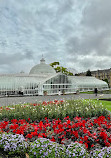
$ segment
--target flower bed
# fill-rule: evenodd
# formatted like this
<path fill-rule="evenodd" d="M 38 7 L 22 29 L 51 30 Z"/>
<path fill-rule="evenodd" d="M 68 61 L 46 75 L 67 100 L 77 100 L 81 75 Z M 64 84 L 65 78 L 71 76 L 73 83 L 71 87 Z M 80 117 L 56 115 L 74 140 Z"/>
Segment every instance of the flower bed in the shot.
<path fill-rule="evenodd" d="M 102 116 L 108 116 L 108 114 L 109 114 L 107 110 L 103 108 L 104 107 L 100 104 L 95 103 L 90 100 L 91 101 L 81 100 L 70 100 L 66 101 L 60 100 L 62 101 L 55 100 L 54 101 L 39 103 L 40 104 L 35 103 L 35 104 L 16 105 L 5 107 L 1 107 L 0 110 L 0 120 L 6 119 L 7 117 L 7 120 L 12 120 L 13 118 L 18 119 L 23 119 L 28 120 L 28 118 L 31 118 L 32 121 L 38 120 L 39 121 L 43 120 L 46 117 L 50 119 L 56 119 L 60 118 L 62 120 L 64 117 L 69 116 L 71 120 L 72 119 L 77 116 L 86 118 L 91 117 L 104 115 Z"/>
<path fill-rule="evenodd" d="M 60 101 L 54 100 L 56 101 L 45 102 L 38 104 L 37 103 L 29 105 L 30 104 L 22 105 L 18 105 L 6 107 L 1 107 L 0 117 L 5 119 L 0 122 L 0 148 L 3 148 L 6 153 L 14 155 L 14 153 L 23 155 L 27 152 L 30 158 L 39 157 L 81 157 L 97 157 L 99 155 L 106 157 L 111 156 L 111 117 L 106 109 L 103 108 L 102 105 L 97 105 L 91 102 L 83 100 L 73 101 Z M 13 152 L 13 146 L 16 147 Z M 22 151 L 21 153 L 18 152 Z"/>
<path fill-rule="evenodd" d="M 72 140 L 73 142 L 77 141 L 82 144 L 85 144 L 86 148 L 90 149 L 98 144 L 102 146 L 100 147 L 108 146 L 109 148 L 111 141 L 111 117 L 109 116 L 106 118 L 103 116 L 93 118 L 89 119 L 91 118 L 84 119 L 80 117 L 75 117 L 72 122 L 68 116 L 64 118 L 64 120 L 57 119 L 50 120 L 46 118 L 44 120 L 37 123 L 36 121 L 32 123 L 31 122 L 30 118 L 28 122 L 24 120 L 18 120 L 14 119 L 10 121 L 4 121 L 0 122 L 0 128 L 1 132 L 11 132 L 17 134 L 22 134 L 28 139 L 31 141 L 33 141 L 38 138 L 47 138 L 51 140 L 60 144 L 66 144 L 71 142 Z"/>
<path fill-rule="evenodd" d="M 10 155 L 12 154 L 13 156 L 16 152 L 17 155 L 24 155 L 24 154 L 28 148 L 29 146 L 29 145 L 25 140 L 24 136 L 19 134 L 13 135 L 15 134 L 11 134 L 3 133 L 4 134 L 0 134 L 0 146 L 4 151 Z"/>
<path fill-rule="evenodd" d="M 35 158 L 57 158 L 70 158 L 68 157 L 75 158 L 93 158 L 100 157 L 102 158 L 111 157 L 111 147 L 106 147 L 99 149 L 95 149 L 89 152 L 86 149 L 83 144 L 81 144 L 77 142 L 73 142 L 66 146 L 58 144 L 58 143 L 50 141 L 49 139 L 43 138 L 39 138 L 37 139 L 33 142 L 26 142 L 24 137 L 20 135 L 7 134 L 3 134 L 1 135 L 0 136 L 0 147 L 4 149 L 6 154 L 8 154 L 8 156 L 6 157 L 11 158 L 15 156 L 13 155 L 17 155 L 17 157 L 15 158 L 24 158 L 26 154 L 26 157 Z M 21 148 L 22 149 L 22 153 L 21 154 L 17 154 L 20 153 Z M 17 139 L 20 138 L 20 140 Z M 19 143 L 16 142 L 18 141 Z"/>

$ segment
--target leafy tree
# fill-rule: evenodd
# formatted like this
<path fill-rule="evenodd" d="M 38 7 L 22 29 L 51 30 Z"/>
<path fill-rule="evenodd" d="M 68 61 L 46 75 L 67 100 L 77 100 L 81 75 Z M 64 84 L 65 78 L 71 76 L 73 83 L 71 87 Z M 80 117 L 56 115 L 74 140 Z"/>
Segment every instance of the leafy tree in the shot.
<path fill-rule="evenodd" d="M 79 76 L 80 75 L 76 73 L 75 76 Z"/>
<path fill-rule="evenodd" d="M 105 81 L 108 85 L 109 87 L 109 82 L 107 78 L 103 79 L 103 81 Z"/>
<path fill-rule="evenodd" d="M 86 76 L 92 76 L 91 73 L 91 71 L 89 69 L 86 73 Z"/>
<path fill-rule="evenodd" d="M 73 76 L 73 73 L 69 72 L 67 69 L 67 68 L 60 66 L 59 67 L 60 63 L 58 62 L 54 62 L 49 65 L 52 66 L 58 74 L 58 72 L 63 72 L 61 73 L 71 76 Z"/>
<path fill-rule="evenodd" d="M 61 71 L 61 67 L 57 66 L 58 67 L 54 68 L 58 74 L 59 71 L 60 73 Z"/>
<path fill-rule="evenodd" d="M 73 76 L 73 73 L 69 72 L 68 73 L 69 76 Z"/>
<path fill-rule="evenodd" d="M 59 62 L 54 62 L 49 65 L 53 67 L 60 64 L 59 63 Z"/>

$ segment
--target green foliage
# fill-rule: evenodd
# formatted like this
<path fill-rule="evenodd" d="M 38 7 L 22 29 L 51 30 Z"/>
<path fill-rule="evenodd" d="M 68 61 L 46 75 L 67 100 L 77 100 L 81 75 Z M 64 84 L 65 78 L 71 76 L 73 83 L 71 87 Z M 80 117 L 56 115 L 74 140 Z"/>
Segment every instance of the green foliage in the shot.
<path fill-rule="evenodd" d="M 75 158 L 81 158 L 85 157 L 86 158 L 91 157 L 95 158 L 97 157 L 101 157 L 105 158 L 107 157 L 111 157 L 111 147 L 107 147 L 97 148 L 95 150 L 95 148 L 91 151 L 86 150 L 85 146 L 84 145 L 77 142 L 72 142 L 69 144 L 65 146 L 66 145 L 55 143 L 57 142 L 53 142 L 48 139 L 44 138 L 39 138 L 32 142 L 27 142 L 28 144 L 28 149 L 26 145 L 23 151 L 24 155 L 18 154 L 17 155 L 17 151 L 12 148 L 9 148 L 6 152 L 5 150 L 9 145 L 13 146 L 14 143 L 16 143 L 16 148 L 20 149 L 19 139 L 18 142 L 16 141 L 15 140 L 16 135 L 15 134 L 11 134 L 9 138 L 9 134 L 5 133 L 6 139 L 4 136 L 4 140 L 2 137 L 3 133 L 0 138 L 4 141 L 1 142 L 1 144 L 7 144 L 7 147 L 5 145 L 2 150 L 0 148 L 0 157 L 3 158 L 25 158 L 26 153 L 29 158 L 38 158 L 42 157 L 49 158 L 70 158 L 68 157 Z M 24 144 L 26 143 L 25 139 L 23 139 L 22 144 Z M 11 154 L 9 149 L 13 150 L 13 155 L 12 152 Z M 21 137 L 20 134 L 19 137 Z M 10 142 L 9 143 L 9 144 L 6 143 Z M 18 151 L 21 152 L 21 150 Z"/>
<path fill-rule="evenodd" d="M 30 148 L 29 153 L 30 158 L 34 158 L 35 156 L 35 158 L 47 156 L 45 157 L 50 158 L 54 158 L 58 157 L 56 158 L 62 157 L 60 158 L 64 157 L 65 158 L 65 147 L 63 145 L 59 145 L 58 143 L 53 142 L 48 139 L 42 138 L 40 138 L 34 141 L 34 142 L 30 144 Z"/>
<path fill-rule="evenodd" d="M 86 157 L 84 158 L 88 158 L 89 155 L 87 151 L 83 145 L 78 143 L 72 143 L 68 146 L 67 147 L 67 148 L 63 145 L 58 144 L 50 141 L 50 140 L 43 138 L 39 138 L 41 139 L 38 139 L 32 143 L 31 144 L 31 150 L 29 152 L 30 158 L 36 158 L 41 157 L 41 158 L 45 156 L 48 158 L 70 158 L 68 157 L 75 158 L 77 157 L 82 158 L 84 156 Z"/>
<path fill-rule="evenodd" d="M 58 62 L 54 62 L 49 65 L 52 66 L 58 74 L 58 72 L 63 72 L 61 73 L 71 76 L 73 76 L 73 73 L 67 70 L 67 68 L 59 66 L 57 66 L 61 64 Z M 55 68 L 55 66 L 56 66 L 56 67 Z"/>
<path fill-rule="evenodd" d="M 17 119 L 23 119 L 28 120 L 29 117 L 32 121 L 39 120 L 39 121 L 46 117 L 50 119 L 55 119 L 59 118 L 62 119 L 67 116 L 68 116 L 72 119 L 74 117 L 78 116 L 86 118 L 89 117 L 100 116 L 102 115 L 107 116 L 108 114 L 107 110 L 100 104 L 98 103 L 100 102 L 94 103 L 93 101 L 89 100 L 88 101 L 84 100 L 68 100 L 68 101 L 57 103 L 59 104 L 54 103 L 50 103 L 45 105 L 42 104 L 34 106 L 33 103 L 31 106 L 30 104 L 24 105 L 12 105 L 12 106 L 8 108 L 4 107 L 2 107 L 2 109 L 0 113 L 0 120 L 8 118 L 6 119 L 10 120 L 14 118 Z"/>
<path fill-rule="evenodd" d="M 91 71 L 89 69 L 86 73 L 86 76 L 92 76 L 91 73 Z"/>
<path fill-rule="evenodd" d="M 60 73 L 61 71 L 61 67 L 57 66 L 58 67 L 54 68 L 58 74 L 59 71 Z"/>
<path fill-rule="evenodd" d="M 7 155 L 8 155 L 9 158 L 15 157 L 15 154 L 18 158 L 19 157 L 23 158 L 24 157 L 27 150 L 28 148 L 29 150 L 29 145 L 25 140 L 24 136 L 23 135 L 15 134 L 17 135 L 9 133 L 7 134 L 8 133 L 3 133 L 1 134 L 0 135 L 0 151 L 2 148 L 2 152 L 3 150 L 5 151 L 1 153 Z"/>
<path fill-rule="evenodd" d="M 104 158 L 111 157 L 111 147 L 105 147 L 101 149 L 96 149 L 91 152 L 90 153 L 90 157 L 97 158 L 98 156 L 102 158 Z"/>
<path fill-rule="evenodd" d="M 59 63 L 59 62 L 54 62 L 49 65 L 53 67 L 60 64 Z"/>
<path fill-rule="evenodd" d="M 109 88 L 109 82 L 107 78 L 102 80 L 105 81 L 108 85 Z"/>
<path fill-rule="evenodd" d="M 83 100 L 73 100 L 63 101 L 47 102 L 39 104 L 22 104 L 5 107 L 0 108 L 0 120 L 5 119 L 5 120 L 18 119 L 23 119 L 28 120 L 29 117 L 32 121 L 39 121 L 44 120 L 44 116 L 50 119 L 55 119 L 59 118 L 62 120 L 64 117 L 69 116 L 72 121 L 74 117 L 78 116 L 86 118 L 89 117 L 101 116 L 102 115 L 107 117 L 109 113 L 106 109 L 102 107 L 101 101 L 98 100 L 94 101 L 81 99 Z M 47 158 L 58 157 L 63 158 L 74 157 L 78 157 L 82 158 L 83 156 L 87 158 L 88 157 L 93 156 L 97 157 L 101 152 L 101 150 L 107 155 L 104 156 L 111 156 L 111 147 L 102 149 L 100 150 L 95 150 L 88 153 L 88 150 L 85 149 L 84 146 L 78 143 L 69 144 L 67 147 L 50 141 L 50 140 L 42 138 L 38 139 L 33 142 L 26 142 L 30 144 L 25 148 L 24 146 L 24 142 L 25 140 L 20 142 L 21 139 L 20 139 L 18 135 L 17 136 L 13 138 L 13 135 L 8 134 L 4 133 L 6 134 L 4 136 L 0 134 L 0 138 L 1 142 L 0 148 L 3 150 L 6 145 L 7 141 L 8 142 L 10 146 L 11 146 L 16 143 L 16 150 L 14 151 L 2 151 L 3 155 L 6 155 L 3 157 L 12 158 L 16 158 L 16 157 L 20 158 L 25 157 L 25 153 L 27 152 L 30 157 L 30 158 L 43 157 L 43 156 L 48 154 Z M 80 156 L 78 156 L 82 154 L 84 155 Z M 14 148 L 9 148 L 12 149 Z"/>
<path fill-rule="evenodd" d="M 104 108 L 110 111 L 111 113 L 111 101 L 99 100 L 95 100 L 93 101 L 97 104 L 99 101 L 99 104 L 102 104 Z"/>

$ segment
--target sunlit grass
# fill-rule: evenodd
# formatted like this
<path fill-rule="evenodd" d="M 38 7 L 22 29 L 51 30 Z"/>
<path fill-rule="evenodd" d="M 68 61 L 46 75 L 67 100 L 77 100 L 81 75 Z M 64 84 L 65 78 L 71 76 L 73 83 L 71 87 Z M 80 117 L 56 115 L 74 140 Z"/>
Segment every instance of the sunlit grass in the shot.
<path fill-rule="evenodd" d="M 98 91 L 98 94 L 111 94 L 111 90 L 105 90 L 103 91 Z M 94 94 L 94 91 L 89 91 L 85 92 L 79 92 L 81 93 L 90 94 Z"/>
<path fill-rule="evenodd" d="M 92 101 L 98 104 L 102 104 L 104 108 L 105 108 L 110 111 L 111 111 L 111 101 L 107 101 L 95 99 L 92 100 Z"/>

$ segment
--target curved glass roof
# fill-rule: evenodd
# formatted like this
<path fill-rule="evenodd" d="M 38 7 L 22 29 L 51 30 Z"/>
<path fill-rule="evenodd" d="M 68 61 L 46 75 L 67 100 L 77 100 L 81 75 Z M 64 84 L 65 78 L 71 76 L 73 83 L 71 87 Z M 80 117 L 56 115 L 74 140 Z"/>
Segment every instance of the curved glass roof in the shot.
<path fill-rule="evenodd" d="M 33 87 L 35 87 L 35 88 L 39 85 L 41 85 L 46 84 L 46 80 L 47 82 L 50 78 L 52 83 L 53 84 L 62 84 L 62 82 L 66 83 L 63 81 L 63 77 L 60 78 L 61 82 L 55 82 L 59 80 L 58 79 L 59 75 L 65 75 L 61 73 L 41 73 L 41 72 L 37 74 L 27 74 L 21 73 L 23 74 L 18 74 L 0 75 L 0 90 L 6 90 L 4 89 L 11 90 L 19 90 L 20 88 L 23 89 L 27 88 L 30 89 Z M 108 88 L 108 84 L 105 82 L 94 77 L 82 76 L 67 76 L 68 81 L 66 82 L 69 83 L 70 83 L 72 89 L 77 88 L 96 88 L 94 87 L 101 88 Z M 43 62 L 42 64 L 44 64 Z M 46 63 L 45 65 L 47 65 Z"/>
<path fill-rule="evenodd" d="M 15 89 L 16 90 L 20 88 L 24 88 L 27 87 L 27 88 L 31 86 L 31 84 L 35 85 L 34 84 L 38 85 L 40 82 L 40 80 L 37 80 L 37 79 L 33 77 L 30 77 L 26 76 L 28 77 L 18 76 L 0 76 L 0 89 Z"/>
<path fill-rule="evenodd" d="M 69 76 L 67 77 L 71 80 L 72 86 L 80 87 L 83 88 L 81 87 L 87 88 L 87 87 L 92 88 L 99 87 L 97 88 L 101 87 L 99 88 L 103 87 L 107 87 L 108 89 L 108 84 L 105 82 L 94 77 L 84 76 Z"/>
<path fill-rule="evenodd" d="M 25 87 L 30 88 L 31 85 L 37 85 L 42 84 L 50 78 L 57 75 L 57 73 L 53 74 L 55 73 L 51 74 L 44 74 L 38 75 L 40 74 L 36 75 L 32 74 L 31 75 L 25 74 L 16 74 L 4 75 L 0 75 L 0 89 L 16 89 L 16 90 L 20 88 L 20 87 L 25 88 Z"/>
<path fill-rule="evenodd" d="M 43 73 L 41 74 L 50 73 L 57 73 L 55 71 L 50 65 L 46 64 L 44 59 L 43 57 L 40 61 L 40 64 L 36 65 L 33 67 L 31 68 L 33 69 L 31 69 L 29 74 L 40 74 Z"/>

